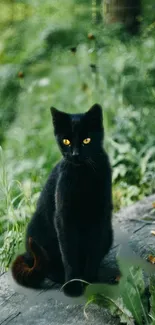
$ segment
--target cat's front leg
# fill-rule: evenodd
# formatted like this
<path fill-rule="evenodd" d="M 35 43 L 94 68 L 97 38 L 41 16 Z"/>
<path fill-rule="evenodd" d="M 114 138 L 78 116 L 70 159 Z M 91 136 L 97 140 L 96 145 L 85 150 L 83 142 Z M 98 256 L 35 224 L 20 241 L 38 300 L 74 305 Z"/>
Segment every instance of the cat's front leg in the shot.
<path fill-rule="evenodd" d="M 80 278 L 79 252 L 78 247 L 79 240 L 78 238 L 78 234 L 75 225 L 72 223 L 67 222 L 68 218 L 67 217 L 63 215 L 65 214 L 60 212 L 55 215 L 55 225 L 58 238 L 59 245 L 65 272 L 65 283 L 71 280 Z M 73 281 L 65 285 L 64 289 L 64 293 L 71 296 L 78 296 L 82 294 L 83 288 L 81 282 L 77 281 Z"/>
<path fill-rule="evenodd" d="M 113 233 L 111 225 L 106 225 L 101 224 L 93 228 L 89 233 L 87 239 L 87 256 L 84 275 L 84 279 L 89 282 L 98 282 L 98 273 L 101 262 L 104 257 L 109 251 L 112 244 L 113 238 Z"/>

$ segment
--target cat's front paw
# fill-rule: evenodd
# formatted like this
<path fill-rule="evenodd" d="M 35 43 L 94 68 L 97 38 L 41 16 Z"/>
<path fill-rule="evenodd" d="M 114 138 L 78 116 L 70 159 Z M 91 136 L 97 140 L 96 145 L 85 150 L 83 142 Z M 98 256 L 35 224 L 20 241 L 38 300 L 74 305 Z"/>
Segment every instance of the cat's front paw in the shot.
<path fill-rule="evenodd" d="M 83 294 L 84 288 L 83 284 L 79 281 L 73 281 L 68 283 L 64 286 L 63 290 L 65 295 L 72 297 L 77 297 L 82 295 Z"/>

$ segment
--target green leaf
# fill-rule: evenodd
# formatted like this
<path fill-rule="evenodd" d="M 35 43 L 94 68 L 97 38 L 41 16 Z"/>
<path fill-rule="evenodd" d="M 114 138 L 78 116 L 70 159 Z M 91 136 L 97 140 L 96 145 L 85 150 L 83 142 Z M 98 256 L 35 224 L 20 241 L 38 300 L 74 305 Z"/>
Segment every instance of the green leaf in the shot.
<path fill-rule="evenodd" d="M 155 325 L 155 319 L 149 324 L 151 325 Z"/>
<path fill-rule="evenodd" d="M 122 274 L 122 276 L 119 284 L 120 286 L 121 297 L 122 297 L 125 305 L 130 311 L 135 319 L 139 325 L 141 325 L 144 319 L 145 319 L 145 324 L 149 324 L 148 319 L 148 308 L 147 297 L 145 297 L 145 286 L 142 269 L 138 266 L 130 266 L 133 264 L 134 260 L 132 262 L 133 256 L 127 259 L 123 259 L 121 255 L 121 254 L 117 256 L 118 263 Z"/>
<path fill-rule="evenodd" d="M 111 144 L 114 148 L 118 150 L 119 153 L 128 153 L 130 150 L 130 143 L 119 143 L 111 139 L 110 140 Z"/>
<path fill-rule="evenodd" d="M 91 303 L 97 304 L 99 306 L 108 309 L 112 316 L 117 317 L 119 317 L 121 323 L 129 325 L 134 325 L 134 319 L 131 313 L 126 307 L 123 302 L 122 298 L 118 298 L 117 300 L 114 300 L 105 296 L 104 294 L 97 294 L 89 297 L 89 299 L 85 306 L 84 313 L 87 318 L 86 310 L 87 306 Z"/>
<path fill-rule="evenodd" d="M 135 288 L 137 288 L 141 296 L 144 294 L 145 290 L 145 285 L 143 276 L 143 272 L 141 268 L 137 267 L 131 267 L 130 270 L 130 274 L 132 275 L 128 277 L 128 281 L 132 284 L 133 284 Z"/>
<path fill-rule="evenodd" d="M 151 308 L 150 311 L 150 315 L 153 320 L 154 324 L 150 324 L 153 325 L 155 324 L 155 276 L 151 276 L 153 277 L 150 277 L 150 283 L 149 288 L 151 296 L 150 299 L 150 304 Z"/>
<path fill-rule="evenodd" d="M 134 321 L 132 313 L 127 309 L 124 303 L 122 298 L 119 298 L 115 301 L 109 298 L 109 309 L 112 315 L 114 316 L 118 316 L 120 318 L 120 322 L 129 325 L 134 325 Z"/>
<path fill-rule="evenodd" d="M 122 293 L 123 303 L 124 301 L 125 306 L 129 309 L 137 323 L 140 325 L 142 324 L 142 317 L 140 305 L 139 301 L 137 300 L 136 293 L 135 289 L 128 283 L 127 283 L 124 288 L 124 291 Z"/>
<path fill-rule="evenodd" d="M 116 314 L 117 315 L 120 317 L 120 322 L 123 323 L 127 323 L 125 324 L 130 325 L 134 324 L 134 321 L 132 313 L 126 308 L 122 298 L 118 298 L 116 302 L 115 302 L 117 307 Z"/>
<path fill-rule="evenodd" d="M 125 306 L 129 309 L 137 323 L 140 325 L 144 322 L 142 321 L 145 320 L 145 325 L 149 324 L 148 316 L 147 301 L 144 294 L 145 290 L 145 285 L 144 283 L 142 270 L 139 268 L 135 268 L 135 267 L 129 269 L 129 274 L 126 280 L 126 282 L 121 283 L 121 295 L 123 299 Z"/>
<path fill-rule="evenodd" d="M 151 147 L 147 152 L 145 156 L 141 159 L 140 165 L 141 169 L 141 173 L 142 175 L 144 174 L 146 170 L 148 165 L 148 161 L 155 155 L 155 148 L 153 147 Z"/>

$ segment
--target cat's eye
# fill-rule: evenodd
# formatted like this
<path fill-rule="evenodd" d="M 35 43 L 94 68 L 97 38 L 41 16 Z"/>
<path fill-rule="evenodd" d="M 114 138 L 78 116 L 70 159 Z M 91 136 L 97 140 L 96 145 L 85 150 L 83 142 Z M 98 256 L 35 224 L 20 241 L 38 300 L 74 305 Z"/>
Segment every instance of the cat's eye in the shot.
<path fill-rule="evenodd" d="M 87 138 L 83 140 L 84 145 L 85 144 L 89 144 L 91 140 L 91 138 Z"/>
<path fill-rule="evenodd" d="M 71 144 L 70 140 L 66 139 L 63 139 L 63 144 L 67 146 L 69 146 Z"/>

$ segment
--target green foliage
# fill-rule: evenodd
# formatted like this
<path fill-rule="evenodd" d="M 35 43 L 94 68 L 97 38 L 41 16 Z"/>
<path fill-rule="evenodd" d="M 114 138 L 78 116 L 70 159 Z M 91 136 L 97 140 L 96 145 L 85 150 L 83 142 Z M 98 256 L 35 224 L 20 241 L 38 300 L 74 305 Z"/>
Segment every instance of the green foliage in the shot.
<path fill-rule="evenodd" d="M 151 308 L 150 312 L 150 316 L 152 320 L 153 321 L 151 325 L 154 325 L 155 323 L 155 276 L 152 276 L 150 279 L 150 289 L 149 287 L 151 295 L 150 300 L 150 304 Z"/>
<path fill-rule="evenodd" d="M 133 317 L 139 325 L 143 323 L 143 320 L 145 320 L 145 324 L 149 324 L 147 314 L 148 316 L 147 303 L 147 302 L 145 298 L 145 286 L 144 281 L 142 275 L 142 271 L 140 270 L 136 270 L 130 269 L 129 271 L 129 275 L 127 278 L 127 282 L 122 284 L 122 290 L 121 292 L 123 300 L 126 306 L 131 313 L 132 313 Z"/>
<path fill-rule="evenodd" d="M 118 285 L 111 285 L 103 284 L 95 285 L 97 284 L 92 284 L 87 287 L 85 292 L 85 296 L 87 300 L 84 311 L 85 316 L 88 318 L 86 311 L 87 306 L 92 303 L 96 304 L 100 306 L 109 310 L 112 315 L 119 318 L 121 323 L 131 325 L 135 324 L 142 325 L 153 325 L 155 320 L 155 295 L 154 284 L 155 286 L 154 276 L 150 277 L 150 308 L 149 305 L 149 298 L 146 294 L 146 289 L 142 269 L 138 267 L 129 267 L 127 277 L 124 275 L 123 271 L 124 269 L 126 274 L 126 265 L 121 264 L 122 268 L 121 271 L 123 275 Z"/>
<path fill-rule="evenodd" d="M 112 315 L 115 317 L 119 317 L 120 323 L 126 324 L 129 325 L 134 325 L 134 319 L 131 313 L 125 306 L 121 297 L 116 300 L 112 300 L 114 299 L 108 297 L 103 294 L 96 294 L 98 295 L 93 295 L 89 298 L 87 303 L 86 303 L 84 311 L 84 315 L 88 318 L 86 311 L 87 306 L 92 303 L 96 304 L 101 307 L 110 310 L 111 315 Z"/>

